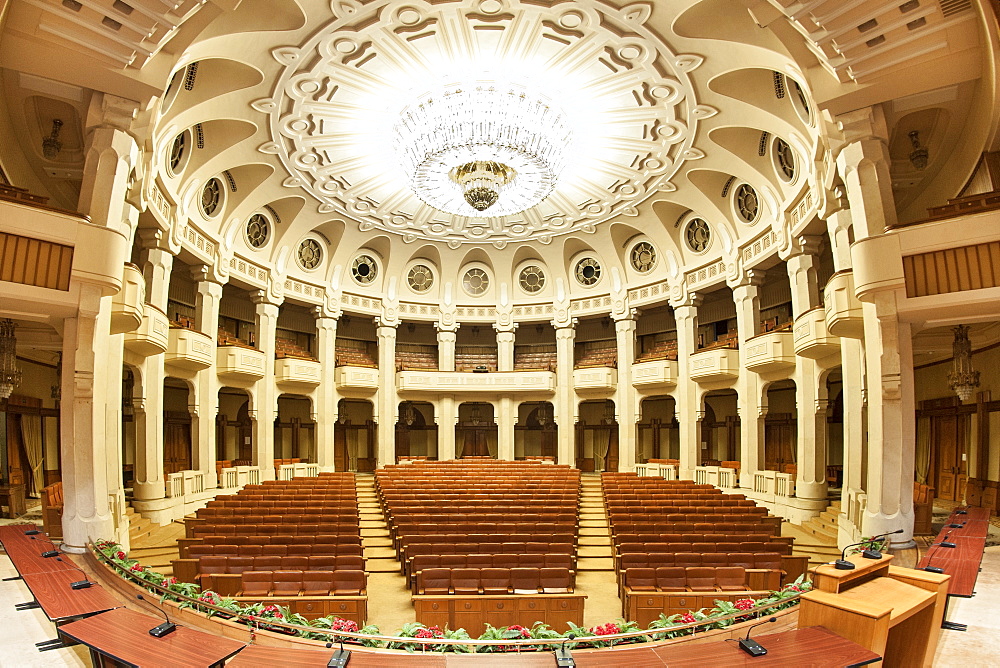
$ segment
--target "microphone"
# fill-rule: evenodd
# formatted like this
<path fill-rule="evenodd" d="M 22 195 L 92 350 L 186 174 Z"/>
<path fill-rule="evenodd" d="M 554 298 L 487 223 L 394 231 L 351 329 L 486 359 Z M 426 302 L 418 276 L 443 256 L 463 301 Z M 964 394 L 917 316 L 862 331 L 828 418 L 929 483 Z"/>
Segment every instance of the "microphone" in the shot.
<path fill-rule="evenodd" d="M 931 546 L 928 550 L 926 554 L 928 564 L 920 570 L 928 572 L 939 574 L 944 574 L 944 569 L 940 567 L 932 566 L 931 567 L 930 562 L 934 559 L 931 557 L 931 553 L 934 546 Z"/>
<path fill-rule="evenodd" d="M 343 648 L 343 639 L 339 639 L 340 643 L 339 649 L 335 650 L 327 665 L 328 668 L 345 668 L 350 660 L 351 652 Z M 332 648 L 333 644 L 332 642 L 326 643 L 326 648 Z"/>
<path fill-rule="evenodd" d="M 76 590 L 88 588 L 97 583 L 89 581 L 89 577 L 85 571 L 69 562 L 64 562 L 60 556 L 55 560 L 68 564 L 74 569 L 84 574 L 85 578 L 82 580 L 69 583 L 71 589 Z"/>
<path fill-rule="evenodd" d="M 24 535 L 32 536 L 37 535 L 41 533 L 41 531 L 37 529 L 31 529 L 24 532 Z"/>
<path fill-rule="evenodd" d="M 948 529 L 949 528 L 955 529 L 958 528 L 964 528 L 966 522 L 962 522 L 961 524 L 955 523 L 954 522 L 946 525 Z"/>
<path fill-rule="evenodd" d="M 570 650 L 566 648 L 566 644 L 568 641 L 576 638 L 575 633 L 570 633 L 565 637 L 560 646 L 555 652 L 556 660 L 556 664 L 558 668 L 575 668 L 576 664 L 574 659 L 571 654 Z"/>
<path fill-rule="evenodd" d="M 159 608 L 166 620 L 164 623 L 152 628 L 148 630 L 149 635 L 158 638 L 168 635 L 176 630 L 176 625 L 170 621 L 165 609 L 161 606 Z M 142 594 L 137 594 L 136 599 L 143 601 L 147 601 Z"/>
<path fill-rule="evenodd" d="M 750 640 L 750 632 L 759 626 L 777 621 L 777 617 L 771 617 L 763 622 L 752 625 L 748 630 L 746 637 L 740 639 L 738 644 L 741 649 L 752 657 L 758 657 L 766 654 L 767 650 L 754 640 Z"/>
<path fill-rule="evenodd" d="M 937 546 L 947 548 L 957 548 L 957 544 L 953 542 L 948 541 L 951 532 L 945 533 L 945 535 L 940 543 L 933 544 L 928 547 L 933 547 Z"/>
<path fill-rule="evenodd" d="M 45 538 L 43 539 L 50 544 L 55 549 L 42 552 L 40 556 L 44 558 L 49 558 L 58 556 L 60 553 L 59 549 L 51 539 Z M 32 535 L 31 539 L 36 541 L 36 538 Z"/>
<path fill-rule="evenodd" d="M 873 548 L 868 548 L 863 551 L 862 556 L 869 559 L 881 559 L 883 555 L 882 555 L 881 551 Z M 869 542 L 892 535 L 903 533 L 904 529 L 897 529 L 897 530 L 872 537 Z"/>
<path fill-rule="evenodd" d="M 967 514 L 967 510 L 963 510 L 965 509 L 961 510 L 956 510 L 954 513 L 954 514 L 959 515 L 965 515 Z"/>
<path fill-rule="evenodd" d="M 869 541 L 864 541 L 846 546 L 842 551 L 841 558 L 832 563 L 837 570 L 852 570 L 856 568 L 855 564 L 847 560 L 846 559 L 846 553 L 849 548 L 865 544 Z"/>

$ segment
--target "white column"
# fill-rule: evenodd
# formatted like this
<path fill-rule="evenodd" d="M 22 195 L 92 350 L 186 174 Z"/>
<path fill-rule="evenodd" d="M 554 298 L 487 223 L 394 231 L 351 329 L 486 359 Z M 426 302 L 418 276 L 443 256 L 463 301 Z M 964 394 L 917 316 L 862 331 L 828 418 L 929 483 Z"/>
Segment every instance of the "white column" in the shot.
<path fill-rule="evenodd" d="M 884 290 L 874 294 L 862 305 L 864 319 L 865 371 L 868 387 L 868 455 L 867 506 L 861 529 L 862 534 L 871 535 L 902 528 L 905 533 L 892 537 L 894 547 L 912 546 L 913 510 L 912 495 L 915 439 L 911 324 L 899 321 L 894 290 Z M 837 159 L 838 168 L 845 183 L 856 241 L 879 236 L 897 220 L 889 170 L 890 160 L 886 137 L 888 133 L 881 108 L 874 107 L 845 115 L 842 119 L 847 135 L 860 137 L 843 148 Z M 852 258 L 852 264 L 859 265 L 859 258 Z"/>
<path fill-rule="evenodd" d="M 438 459 L 442 461 L 456 459 L 456 436 L 455 432 L 458 408 L 454 396 L 448 395 L 442 395 L 439 400 L 435 414 L 435 420 L 438 427 Z"/>
<path fill-rule="evenodd" d="M 395 381 L 395 358 L 396 326 L 383 324 L 377 320 L 376 332 L 378 343 L 379 375 L 378 404 L 378 464 L 382 466 L 395 463 L 395 425 L 397 414 L 398 399 Z"/>
<path fill-rule="evenodd" d="M 250 295 L 255 305 L 256 317 L 257 348 L 264 354 L 264 377 L 257 381 L 254 402 L 255 417 L 252 428 L 253 442 L 253 463 L 261 468 L 262 480 L 273 480 L 276 476 L 274 465 L 274 422 L 277 411 L 277 391 L 275 383 L 275 342 L 279 305 L 273 302 L 265 289 Z"/>
<path fill-rule="evenodd" d="M 498 459 L 502 460 L 513 461 L 515 456 L 514 447 L 514 430 L 517 419 L 517 404 L 510 395 L 500 395 L 497 420 L 498 428 Z"/>
<path fill-rule="evenodd" d="M 62 357 L 63 367 L 61 385 L 61 453 L 64 490 L 63 532 L 64 544 L 68 550 L 82 553 L 88 541 L 103 538 L 117 537 L 114 531 L 114 522 L 109 504 L 109 493 L 114 487 L 109 482 L 106 464 L 108 446 L 120 449 L 121 440 L 109 441 L 105 423 L 116 412 L 120 412 L 120 406 L 108 406 L 104 391 L 112 384 L 121 385 L 121 364 L 111 370 L 107 364 L 110 322 L 111 297 L 102 297 L 99 288 L 83 285 L 78 315 L 64 320 Z"/>
<path fill-rule="evenodd" d="M 628 472 L 633 471 L 636 463 L 636 433 L 638 396 L 632 385 L 632 367 L 635 356 L 635 331 L 636 327 L 635 310 L 631 309 L 615 322 L 617 350 L 617 365 L 618 385 L 615 395 L 615 399 L 619 438 L 619 471 Z"/>
<path fill-rule="evenodd" d="M 678 372 L 678 384 L 674 394 L 677 418 L 679 423 L 679 477 L 683 479 L 693 479 L 695 468 L 699 461 L 699 416 L 702 412 L 699 403 L 699 393 L 697 384 L 690 379 L 690 357 L 696 350 L 697 334 L 698 306 L 702 299 L 700 295 L 689 294 L 681 301 L 673 303 L 674 315 L 677 328 Z"/>
<path fill-rule="evenodd" d="M 192 464 L 194 469 L 204 472 L 206 488 L 217 487 L 216 462 L 217 457 L 216 441 L 216 423 L 218 412 L 218 394 L 220 385 L 215 367 L 211 367 L 198 372 L 195 381 L 198 405 L 192 426 L 194 460 Z M 198 330 L 214 339 L 217 338 L 220 303 L 223 290 L 222 283 L 213 279 L 211 267 L 203 266 L 192 269 L 192 273 L 196 283 L 196 304 L 195 325 Z"/>
<path fill-rule="evenodd" d="M 163 354 L 145 358 L 141 373 L 143 402 L 140 410 L 136 410 L 136 447 L 133 489 L 135 499 L 139 501 L 150 501 L 165 498 L 163 463 L 163 391 L 165 375 Z M 143 251 L 142 266 L 145 279 L 147 300 L 149 304 L 166 312 L 173 255 L 162 246 L 166 243 L 166 233 L 159 230 L 140 231 L 145 247 Z"/>
<path fill-rule="evenodd" d="M 334 471 L 335 427 L 338 416 L 339 393 L 336 386 L 335 375 L 336 340 L 338 318 L 324 316 L 322 307 L 316 307 L 317 348 L 318 358 L 321 365 L 321 382 L 316 392 L 316 403 L 315 412 L 318 417 L 316 427 L 316 442 L 317 462 L 321 471 Z"/>
<path fill-rule="evenodd" d="M 760 375 L 746 369 L 747 340 L 756 334 L 759 326 L 759 286 L 763 278 L 761 274 L 752 270 L 746 272 L 743 278 L 733 288 L 733 296 L 736 308 L 736 314 L 740 352 L 741 372 L 737 383 L 738 393 L 738 406 L 740 414 L 740 450 L 741 456 L 740 487 L 753 487 L 753 473 L 764 468 L 764 419 L 761 414 L 762 400 Z"/>
<path fill-rule="evenodd" d="M 797 466 L 796 497 L 825 502 L 827 497 L 826 469 L 827 441 L 825 393 L 821 393 L 819 386 L 822 370 L 813 359 L 798 356 L 795 371 L 797 419 Z M 795 240 L 792 253 L 786 260 L 786 268 L 790 279 L 793 314 L 795 318 L 819 304 L 819 290 L 816 268 L 816 254 L 820 239 L 811 237 Z"/>
<path fill-rule="evenodd" d="M 502 329 L 496 325 L 493 326 L 497 329 L 496 338 L 497 338 L 498 364 L 498 371 L 502 372 L 514 370 L 514 349 L 515 335 L 513 326 L 507 329 Z"/>
<path fill-rule="evenodd" d="M 438 348 L 438 369 L 441 371 L 455 371 L 455 355 L 458 324 L 444 325 L 440 323 L 436 323 Z"/>
<path fill-rule="evenodd" d="M 575 389 L 573 379 L 575 328 L 575 320 L 568 326 L 557 326 L 555 330 L 556 338 L 557 366 L 556 394 L 554 404 L 554 417 L 558 429 L 557 438 L 557 463 L 575 466 Z"/>

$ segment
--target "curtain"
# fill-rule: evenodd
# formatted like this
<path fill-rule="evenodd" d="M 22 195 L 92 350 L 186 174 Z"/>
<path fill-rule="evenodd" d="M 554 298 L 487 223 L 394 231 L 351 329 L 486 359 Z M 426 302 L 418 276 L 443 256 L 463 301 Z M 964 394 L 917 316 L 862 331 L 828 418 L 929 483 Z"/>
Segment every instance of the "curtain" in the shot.
<path fill-rule="evenodd" d="M 929 416 L 923 416 L 917 418 L 915 452 L 915 470 L 917 483 L 926 484 L 928 479 L 930 463 L 931 449 L 930 445 L 931 437 L 931 421 Z"/>
<path fill-rule="evenodd" d="M 44 486 L 43 455 L 43 448 L 41 434 L 41 417 L 37 415 L 23 414 L 20 421 L 23 442 L 30 466 L 32 485 L 28 493 L 39 493 Z"/>
<path fill-rule="evenodd" d="M 359 442 L 362 437 L 367 438 L 367 432 L 360 429 L 348 429 L 346 441 L 348 460 L 348 471 L 357 471 L 357 462 L 359 450 Z"/>
<path fill-rule="evenodd" d="M 604 471 L 606 466 L 606 458 L 610 448 L 612 436 L 612 428 L 603 426 L 594 430 L 594 442 L 593 440 L 594 449 L 595 471 Z"/>
<path fill-rule="evenodd" d="M 486 441 L 486 446 L 487 452 L 491 458 L 498 458 L 498 443 L 493 440 L 488 433 L 484 432 L 484 437 Z"/>

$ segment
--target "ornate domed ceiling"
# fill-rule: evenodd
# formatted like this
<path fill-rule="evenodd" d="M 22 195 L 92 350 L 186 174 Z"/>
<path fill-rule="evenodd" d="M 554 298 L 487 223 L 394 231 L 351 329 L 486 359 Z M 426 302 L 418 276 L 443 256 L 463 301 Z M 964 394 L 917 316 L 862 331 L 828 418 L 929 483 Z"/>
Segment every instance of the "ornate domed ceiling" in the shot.
<path fill-rule="evenodd" d="M 361 8 L 334 3 L 334 16 L 299 45 L 277 45 L 269 54 L 282 65 L 270 97 L 253 101 L 253 108 L 266 115 L 270 140 L 257 150 L 277 155 L 289 176 L 283 185 L 308 192 L 320 214 L 339 214 L 359 223 L 362 230 L 377 229 L 401 235 L 405 241 L 429 240 L 446 242 L 453 247 L 470 242 L 550 241 L 554 235 L 589 229 L 618 215 L 636 216 L 636 206 L 657 191 L 673 189 L 670 179 L 686 162 L 704 156 L 694 145 L 699 121 L 716 113 L 712 107 L 698 104 L 691 75 L 703 61 L 702 56 L 677 53 L 647 26 L 652 5 L 638 4 L 619 9 L 597 2 L 560 3 L 550 8 L 518 0 L 428 4 L 395 0 L 369 3 Z M 419 201 L 395 157 L 392 130 L 406 104 L 444 84 L 467 81 L 503 80 L 543 91 L 563 108 L 573 135 L 566 167 L 552 194 L 525 212 L 493 219 L 447 214 Z"/>

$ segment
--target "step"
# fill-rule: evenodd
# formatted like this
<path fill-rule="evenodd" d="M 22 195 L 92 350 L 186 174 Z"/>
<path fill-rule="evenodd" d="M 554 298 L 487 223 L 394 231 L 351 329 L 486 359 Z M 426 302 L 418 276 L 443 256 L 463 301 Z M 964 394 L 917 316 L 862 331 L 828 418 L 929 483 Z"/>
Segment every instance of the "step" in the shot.
<path fill-rule="evenodd" d="M 610 537 L 610 533 L 607 526 L 601 527 L 587 527 L 581 526 L 578 530 L 578 534 L 580 537 L 589 536 L 597 536 Z"/>
<path fill-rule="evenodd" d="M 372 536 L 362 536 L 362 543 L 363 549 L 382 547 L 392 548 L 393 544 L 392 539 L 388 537 Z"/>
<path fill-rule="evenodd" d="M 839 524 L 839 511 L 832 511 L 828 509 L 828 510 L 821 512 L 817 519 L 822 521 L 825 524 L 836 526 Z"/>
<path fill-rule="evenodd" d="M 613 558 L 612 548 L 610 546 L 583 546 L 579 547 L 577 553 L 578 561 L 583 558 Z"/>
<path fill-rule="evenodd" d="M 576 571 L 594 571 L 613 572 L 614 568 L 614 561 L 612 557 L 608 556 L 606 557 L 579 557 L 576 566 Z"/>
<path fill-rule="evenodd" d="M 373 527 L 359 527 L 361 538 L 374 537 L 389 538 L 390 534 L 387 528 Z"/>
<path fill-rule="evenodd" d="M 578 540 L 578 545 L 582 547 L 585 546 L 611 546 L 611 541 L 610 537 L 607 533 L 602 536 L 580 536 Z"/>
<path fill-rule="evenodd" d="M 798 527 L 803 531 L 815 535 L 815 536 L 827 539 L 835 545 L 837 541 L 837 530 L 826 527 L 817 523 L 813 520 L 809 520 Z"/>

